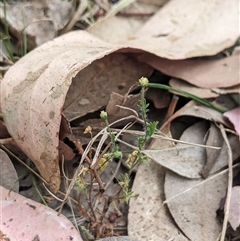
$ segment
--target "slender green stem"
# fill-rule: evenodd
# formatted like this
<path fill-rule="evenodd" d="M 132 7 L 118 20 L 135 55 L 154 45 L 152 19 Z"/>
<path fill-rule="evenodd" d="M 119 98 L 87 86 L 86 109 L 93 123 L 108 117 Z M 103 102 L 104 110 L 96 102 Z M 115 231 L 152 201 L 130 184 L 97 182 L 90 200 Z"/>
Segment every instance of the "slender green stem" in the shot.
<path fill-rule="evenodd" d="M 7 21 L 7 17 L 5 16 L 7 16 L 6 5 L 6 0 L 3 0 L 3 4 L 4 4 L 3 8 L 4 12 L 4 30 L 6 35 L 6 39 L 4 40 L 3 41 L 4 44 L 6 48 L 8 53 L 11 60 L 14 61 L 14 59 L 12 47 L 10 39 L 9 30 Z"/>
<path fill-rule="evenodd" d="M 226 109 L 223 108 L 214 104 L 209 101 L 203 99 L 197 96 L 187 92 L 173 88 L 167 85 L 156 83 L 148 83 L 148 87 L 151 88 L 155 88 L 162 89 L 175 92 L 176 93 L 178 93 L 186 97 L 196 101 L 197 102 L 213 109 L 217 110 L 217 111 L 222 113 L 226 112 Z"/>

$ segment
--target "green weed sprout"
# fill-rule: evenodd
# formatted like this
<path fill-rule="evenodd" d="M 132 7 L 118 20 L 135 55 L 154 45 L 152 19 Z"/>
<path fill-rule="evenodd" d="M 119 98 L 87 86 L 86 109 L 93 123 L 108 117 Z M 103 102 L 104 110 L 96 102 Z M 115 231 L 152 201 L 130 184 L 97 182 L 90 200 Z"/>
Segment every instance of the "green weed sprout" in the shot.
<path fill-rule="evenodd" d="M 142 163 L 146 163 L 148 162 L 148 158 L 142 153 L 142 151 L 145 147 L 146 144 L 150 139 L 154 133 L 156 129 L 158 122 L 156 121 L 152 122 L 148 122 L 147 119 L 147 114 L 149 111 L 148 106 L 149 108 L 149 104 L 144 97 L 145 91 L 149 83 L 147 78 L 143 77 L 141 78 L 140 78 L 138 83 L 141 88 L 141 96 L 139 102 L 138 109 L 139 107 L 139 114 L 141 118 L 142 118 L 144 123 L 143 126 L 144 131 L 144 135 L 139 137 L 138 140 L 138 150 L 133 151 L 126 162 L 130 169 L 131 171 L 139 162 Z"/>
<path fill-rule="evenodd" d="M 123 192 L 124 200 L 127 204 L 128 203 L 130 199 L 133 195 L 133 191 L 130 191 L 129 188 L 129 174 L 127 173 L 123 174 L 121 174 L 119 178 L 119 184 L 121 187 Z"/>
<path fill-rule="evenodd" d="M 121 158 L 123 154 L 122 153 L 119 149 L 119 147 L 116 142 L 116 137 L 114 133 L 112 131 L 109 125 L 108 119 L 108 115 L 107 112 L 103 111 L 101 111 L 100 115 L 101 119 L 105 122 L 109 136 L 110 136 L 112 146 L 111 148 L 111 152 L 104 154 L 104 157 L 108 160 L 112 160 L 116 158 Z"/>

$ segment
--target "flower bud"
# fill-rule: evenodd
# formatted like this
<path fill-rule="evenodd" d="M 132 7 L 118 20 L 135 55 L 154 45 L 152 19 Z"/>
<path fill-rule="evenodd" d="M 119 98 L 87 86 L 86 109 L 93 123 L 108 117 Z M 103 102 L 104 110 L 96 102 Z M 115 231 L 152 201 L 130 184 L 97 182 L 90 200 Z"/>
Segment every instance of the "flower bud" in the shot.
<path fill-rule="evenodd" d="M 138 80 L 140 81 L 138 82 L 141 87 L 147 87 L 149 82 L 147 78 L 146 77 L 142 77 Z"/>
<path fill-rule="evenodd" d="M 100 116 L 101 119 L 105 121 L 106 119 L 107 121 L 108 115 L 106 111 L 105 111 L 101 111 Z"/>

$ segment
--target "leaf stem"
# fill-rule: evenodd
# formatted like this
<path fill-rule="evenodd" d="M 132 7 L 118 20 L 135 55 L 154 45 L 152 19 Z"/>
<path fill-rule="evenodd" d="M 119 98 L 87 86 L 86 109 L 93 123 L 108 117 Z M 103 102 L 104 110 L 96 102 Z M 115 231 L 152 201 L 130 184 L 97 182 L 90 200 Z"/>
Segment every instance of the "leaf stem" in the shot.
<path fill-rule="evenodd" d="M 156 83 L 148 83 L 147 87 L 151 88 L 155 88 L 162 89 L 174 92 L 182 95 L 193 100 L 194 100 L 199 103 L 216 110 L 221 113 L 227 112 L 225 111 L 227 110 L 223 108 L 214 104 L 211 102 L 203 99 L 199 97 L 188 92 L 176 89 L 171 87 L 167 85 Z"/>

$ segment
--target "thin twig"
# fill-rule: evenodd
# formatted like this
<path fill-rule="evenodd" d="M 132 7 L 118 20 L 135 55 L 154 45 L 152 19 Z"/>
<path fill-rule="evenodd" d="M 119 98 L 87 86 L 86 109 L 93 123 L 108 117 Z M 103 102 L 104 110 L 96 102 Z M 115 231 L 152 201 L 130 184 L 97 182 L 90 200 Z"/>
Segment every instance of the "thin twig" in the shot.
<path fill-rule="evenodd" d="M 216 149 L 217 149 L 217 150 L 221 148 L 222 147 L 217 147 L 204 145 L 200 144 L 193 143 L 182 141 L 175 139 L 163 136 L 163 133 L 159 133 L 161 134 L 154 134 L 153 133 L 152 138 L 156 139 L 160 138 L 165 140 L 188 145 L 203 147 L 207 148 Z M 122 132 L 124 133 L 128 133 L 140 136 L 145 132 L 133 130 L 123 130 Z M 132 149 L 136 149 L 135 146 L 133 146 L 129 144 L 128 145 L 128 146 L 134 148 Z M 119 129 L 111 129 L 114 131 L 122 131 Z M 121 142 L 119 139 L 117 140 Z"/>
<path fill-rule="evenodd" d="M 118 162 L 117 166 L 113 174 L 108 182 L 105 186 L 105 190 L 107 190 L 107 189 L 112 182 L 113 180 L 116 176 L 119 169 L 121 165 L 121 158 Z"/>
<path fill-rule="evenodd" d="M 228 170 L 224 170 L 220 172 L 215 175 L 212 176 L 207 179 L 203 180 L 205 181 L 200 182 L 193 186 L 178 194 L 171 197 L 170 197 L 164 201 L 162 205 L 164 205 L 168 203 L 173 199 L 175 199 L 179 197 L 179 196 L 192 190 L 192 189 L 204 184 L 206 182 L 210 181 L 212 179 L 217 178 L 217 176 L 222 175 L 228 172 Z M 240 165 L 239 163 L 238 163 L 234 165 L 233 168 L 239 167 Z"/>
<path fill-rule="evenodd" d="M 81 0 L 80 2 L 79 0 L 79 5 L 77 10 L 67 24 L 60 32 L 60 34 L 63 34 L 71 30 L 76 23 L 77 22 L 79 21 L 84 12 L 87 8 L 88 4 L 88 1 L 86 0 Z"/>
<path fill-rule="evenodd" d="M 4 139 L 0 139 L 0 145 L 3 145 L 8 144 L 13 142 L 13 138 L 6 138 Z"/>
<path fill-rule="evenodd" d="M 99 188 L 101 192 L 104 192 L 105 188 L 104 189 L 104 184 L 102 182 L 100 177 L 99 176 L 99 175 L 95 169 L 91 169 L 93 174 L 99 185 Z M 79 153 L 79 154 L 83 155 L 84 151 L 84 150 L 80 142 L 81 141 L 76 141 L 78 142 L 75 142 L 76 147 Z M 87 154 L 85 158 L 90 167 L 91 167 L 92 162 L 88 156 L 87 157 Z"/>
<path fill-rule="evenodd" d="M 226 199 L 225 208 L 224 207 L 225 212 L 223 224 L 221 237 L 220 241 L 224 241 L 226 233 L 228 220 L 230 207 L 231 199 L 232 188 L 233 176 L 233 165 L 232 167 L 233 161 L 232 152 L 231 147 L 229 143 L 229 141 L 227 137 L 226 132 L 222 124 L 220 124 L 220 130 L 225 142 L 227 146 L 228 156 L 228 180 L 227 195 Z"/>

